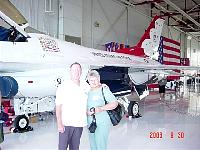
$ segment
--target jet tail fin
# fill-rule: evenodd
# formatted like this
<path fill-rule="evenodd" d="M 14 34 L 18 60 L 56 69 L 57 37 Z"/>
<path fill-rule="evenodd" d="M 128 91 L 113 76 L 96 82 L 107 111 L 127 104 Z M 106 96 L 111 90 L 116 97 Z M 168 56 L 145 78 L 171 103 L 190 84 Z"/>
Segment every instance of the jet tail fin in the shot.
<path fill-rule="evenodd" d="M 116 51 L 116 52 L 128 54 L 138 56 L 146 56 L 153 57 L 158 50 L 158 48 L 162 31 L 163 26 L 164 22 L 164 19 L 160 18 L 159 16 L 155 16 L 154 18 L 145 32 L 140 40 L 136 46 L 128 48 L 120 49 Z"/>

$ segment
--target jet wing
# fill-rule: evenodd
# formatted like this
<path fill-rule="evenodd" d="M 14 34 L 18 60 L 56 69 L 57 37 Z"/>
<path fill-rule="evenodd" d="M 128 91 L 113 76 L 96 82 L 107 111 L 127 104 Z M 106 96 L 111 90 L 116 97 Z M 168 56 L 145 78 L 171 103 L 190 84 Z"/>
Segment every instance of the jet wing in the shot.
<path fill-rule="evenodd" d="M 200 67 L 190 66 L 174 66 L 162 65 L 158 66 L 152 65 L 132 65 L 118 64 L 100 65 L 92 65 L 91 63 L 91 68 L 99 68 L 107 66 L 124 67 L 125 67 L 129 68 L 129 72 L 142 72 L 155 73 L 178 74 L 175 72 L 171 70 L 177 69 L 182 70 L 200 70 Z M 44 69 L 50 67 L 63 67 L 67 66 L 64 64 L 60 64 L 56 63 L 55 64 L 47 63 L 49 64 L 33 63 L 22 63 L 16 62 L 18 63 L 13 62 L 7 63 L 9 62 L 0 62 L 0 72 L 21 72 L 33 70 L 37 70 Z"/>
<path fill-rule="evenodd" d="M 152 70 L 152 72 L 155 71 L 155 73 L 159 71 L 163 71 L 178 70 L 200 70 L 200 67 L 198 66 L 185 66 L 169 65 L 163 65 L 157 62 L 156 64 L 147 64 L 143 63 L 139 64 L 136 64 L 132 63 L 134 64 L 129 63 L 131 64 L 120 63 L 122 64 L 118 63 L 111 63 L 113 62 L 109 63 L 109 65 L 102 65 L 100 62 L 100 66 L 107 66 L 124 67 L 128 67 L 131 72 L 140 71 L 147 71 Z"/>
<path fill-rule="evenodd" d="M 149 70 L 156 70 L 154 71 L 161 70 L 165 70 L 163 71 L 168 70 L 176 70 L 174 69 L 183 70 L 200 70 L 200 67 L 196 66 L 183 66 L 167 65 L 140 65 L 136 66 L 130 66 L 130 69 L 136 70 L 134 69 Z M 128 64 L 127 67 L 129 66 Z"/>
<path fill-rule="evenodd" d="M 175 75 L 186 75 L 184 74 L 175 72 L 174 70 L 183 70 L 181 71 L 186 70 L 184 71 L 188 70 L 192 70 L 196 71 L 200 70 L 200 67 L 196 66 L 183 66 L 167 65 L 161 65 L 163 64 L 157 65 L 132 65 L 116 64 L 118 65 L 115 64 L 111 65 L 108 66 L 128 67 L 129 69 L 129 73 L 139 72 L 143 72 L 145 75 L 145 73 L 152 74 Z"/>

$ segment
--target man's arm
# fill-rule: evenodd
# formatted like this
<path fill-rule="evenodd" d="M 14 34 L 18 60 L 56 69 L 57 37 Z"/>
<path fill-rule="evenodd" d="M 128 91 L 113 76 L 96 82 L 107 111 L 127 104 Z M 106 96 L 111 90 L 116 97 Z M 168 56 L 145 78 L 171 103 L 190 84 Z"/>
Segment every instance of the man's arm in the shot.
<path fill-rule="evenodd" d="M 58 131 L 62 133 L 64 132 L 64 126 L 62 122 L 62 105 L 60 104 L 61 105 L 56 105 L 56 115 L 57 121 Z"/>

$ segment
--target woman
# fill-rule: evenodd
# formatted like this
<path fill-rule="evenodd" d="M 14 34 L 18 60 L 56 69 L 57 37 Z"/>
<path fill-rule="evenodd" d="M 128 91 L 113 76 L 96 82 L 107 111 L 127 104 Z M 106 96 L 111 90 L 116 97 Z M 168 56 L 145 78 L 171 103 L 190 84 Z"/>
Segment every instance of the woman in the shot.
<path fill-rule="evenodd" d="M 106 110 L 111 110 L 117 107 L 118 103 L 115 97 L 112 93 L 107 86 L 102 86 L 100 82 L 100 76 L 98 72 L 94 70 L 92 70 L 88 75 L 88 80 L 91 88 L 88 94 L 87 110 L 88 118 L 88 126 L 92 121 L 92 116 L 91 116 L 94 112 L 92 112 L 91 113 L 90 108 L 94 107 L 95 109 L 95 113 L 97 127 L 95 131 L 95 133 L 89 133 L 90 145 L 91 149 L 94 150 L 106 150 L 107 148 L 107 144 L 109 131 L 112 124 L 108 114 Z M 105 105 L 105 102 L 103 96 L 103 92 L 105 97 L 105 98 L 108 103 L 108 104 Z"/>

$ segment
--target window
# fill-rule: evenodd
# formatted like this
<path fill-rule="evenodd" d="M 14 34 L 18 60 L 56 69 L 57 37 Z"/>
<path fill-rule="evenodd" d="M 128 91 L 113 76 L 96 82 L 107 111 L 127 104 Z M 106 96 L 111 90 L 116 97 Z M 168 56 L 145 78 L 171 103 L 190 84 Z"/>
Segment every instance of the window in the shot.
<path fill-rule="evenodd" d="M 77 37 L 73 36 L 65 35 L 65 41 L 71 42 L 76 44 L 81 45 L 81 37 Z"/>
<path fill-rule="evenodd" d="M 52 7 L 52 0 L 45 0 L 45 12 L 53 12 Z"/>

